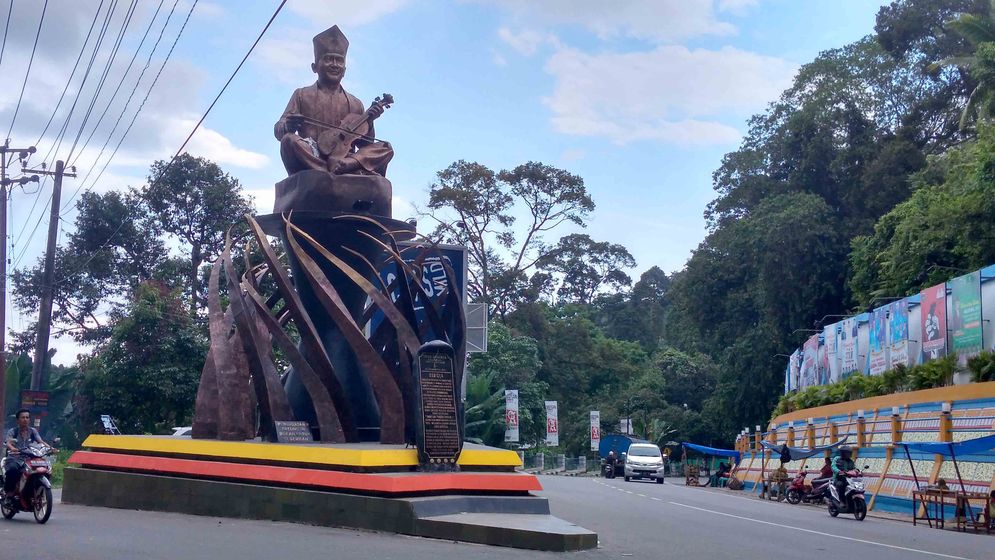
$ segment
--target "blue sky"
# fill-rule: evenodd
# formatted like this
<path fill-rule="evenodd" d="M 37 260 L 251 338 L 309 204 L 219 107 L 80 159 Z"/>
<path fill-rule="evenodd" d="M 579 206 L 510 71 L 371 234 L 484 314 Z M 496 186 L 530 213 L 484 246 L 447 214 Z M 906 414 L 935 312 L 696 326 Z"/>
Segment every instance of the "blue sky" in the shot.
<path fill-rule="evenodd" d="M 436 172 L 458 159 L 476 161 L 497 170 L 533 160 L 561 167 L 582 176 L 596 203 L 587 231 L 594 239 L 624 244 L 638 261 L 633 277 L 655 264 L 668 272 L 678 270 L 706 233 L 702 213 L 713 196 L 711 177 L 723 154 L 736 149 L 748 119 L 788 85 L 796 69 L 822 50 L 837 47 L 871 33 L 880 0 L 635 0 L 612 2 L 589 0 L 372 0 L 364 5 L 337 1 L 290 0 L 259 47 L 187 148 L 191 153 L 213 159 L 238 178 L 263 212 L 271 209 L 273 183 L 285 177 L 272 129 L 294 88 L 311 83 L 311 36 L 337 23 L 351 41 L 344 87 L 367 103 L 382 92 L 392 92 L 397 102 L 377 123 L 378 136 L 391 141 L 397 153 L 388 171 L 395 193 L 395 217 L 407 218 L 423 205 Z M 173 154 L 276 8 L 277 1 L 215 1 L 198 3 L 170 61 L 133 128 L 98 183 L 92 182 L 110 154 L 97 155 L 114 122 L 111 116 L 99 124 L 91 144 L 73 154 L 81 178 L 93 168 L 89 181 L 66 179 L 67 194 L 80 188 L 100 191 L 141 185 L 150 163 Z M 11 139 L 18 146 L 36 141 L 65 84 L 99 1 L 50 0 L 45 26 Z M 141 0 L 96 104 L 114 117 L 121 112 L 173 0 L 166 1 L 130 73 L 123 72 L 159 2 Z M 15 0 L 10 34 L 0 67 L 3 83 L 21 86 L 43 2 Z M 28 212 L 37 195 L 16 191 L 11 200 L 14 255 L 21 267 L 42 256 L 45 223 L 29 236 L 51 191 L 51 183 L 43 185 L 33 214 Z M 181 0 L 134 100 L 124 112 L 126 122 L 134 112 L 193 0 Z M 19 87 L 0 87 L 0 129 L 10 125 Z M 87 103 L 93 95 L 94 77 L 80 91 L 78 75 L 68 91 Z M 51 130 L 40 142 L 36 164 L 56 141 Z M 111 34 L 121 28 L 125 1 L 111 21 Z M 26 321 L 12 308 L 9 323 L 16 329 Z M 81 125 L 81 112 L 75 112 L 68 128 L 72 134 Z M 59 125 L 68 113 L 65 101 L 54 119 Z M 97 68 L 108 60 L 106 48 L 97 53 Z M 73 361 L 67 345 L 57 361 Z M 120 82 L 124 91 L 111 100 L 112 88 Z M 66 159 L 71 137 L 56 156 Z M 0 0 L 0 18 L 6 18 L 7 1 Z M 71 224 L 74 212 L 68 207 L 62 217 Z"/>

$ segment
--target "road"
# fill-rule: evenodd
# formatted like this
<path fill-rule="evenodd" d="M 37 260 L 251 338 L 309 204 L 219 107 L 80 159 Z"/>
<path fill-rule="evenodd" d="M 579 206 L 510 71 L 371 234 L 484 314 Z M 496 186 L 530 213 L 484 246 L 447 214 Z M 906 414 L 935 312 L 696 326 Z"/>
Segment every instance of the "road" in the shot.
<path fill-rule="evenodd" d="M 291 524 L 82 507 L 57 503 L 51 520 L 44 526 L 36 525 L 29 515 L 20 514 L 12 521 L 0 520 L 1 557 L 72 560 L 212 558 L 217 559 L 327 558 L 436 560 L 446 558 L 516 559 L 545 558 L 734 558 L 738 560 L 767 559 L 785 556 L 927 560 L 940 558 L 990 560 L 995 557 L 995 536 L 955 533 L 870 517 L 862 523 L 847 517 L 832 519 L 820 508 L 764 502 L 743 493 L 690 488 L 679 485 L 582 478 L 541 477 L 554 514 L 600 533 L 600 549 L 562 555 L 371 533 Z"/>

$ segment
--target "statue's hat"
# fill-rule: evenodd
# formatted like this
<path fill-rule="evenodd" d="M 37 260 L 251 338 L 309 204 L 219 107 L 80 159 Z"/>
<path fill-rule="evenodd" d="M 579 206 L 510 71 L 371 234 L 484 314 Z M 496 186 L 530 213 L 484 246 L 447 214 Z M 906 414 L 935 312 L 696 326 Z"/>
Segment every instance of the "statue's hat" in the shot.
<path fill-rule="evenodd" d="M 345 55 L 348 49 L 349 42 L 341 31 L 336 25 L 320 33 L 313 38 L 314 51 L 316 59 L 325 53 L 331 53 Z"/>

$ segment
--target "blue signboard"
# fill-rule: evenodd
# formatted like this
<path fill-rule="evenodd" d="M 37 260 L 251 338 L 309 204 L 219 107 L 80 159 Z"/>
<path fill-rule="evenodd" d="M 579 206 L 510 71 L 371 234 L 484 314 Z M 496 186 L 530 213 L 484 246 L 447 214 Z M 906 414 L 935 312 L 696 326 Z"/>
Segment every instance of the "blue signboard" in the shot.
<path fill-rule="evenodd" d="M 460 301 L 466 305 L 466 281 L 467 259 L 466 247 L 440 244 L 428 250 L 422 262 L 422 287 L 424 292 L 437 308 L 442 308 L 444 300 L 450 287 L 443 260 L 451 267 L 457 285 L 454 288 L 460 296 Z M 413 266 L 418 258 L 431 245 L 421 242 L 400 242 L 397 248 L 406 263 Z M 380 272 L 381 279 L 387 287 L 396 279 L 396 265 L 390 260 Z M 425 318 L 424 299 L 420 292 L 414 294 L 414 306 L 419 323 Z M 385 318 L 382 312 L 378 310 L 372 315 L 369 332 L 373 333 Z M 392 301 L 396 301 L 400 294 L 396 287 L 391 294 Z"/>

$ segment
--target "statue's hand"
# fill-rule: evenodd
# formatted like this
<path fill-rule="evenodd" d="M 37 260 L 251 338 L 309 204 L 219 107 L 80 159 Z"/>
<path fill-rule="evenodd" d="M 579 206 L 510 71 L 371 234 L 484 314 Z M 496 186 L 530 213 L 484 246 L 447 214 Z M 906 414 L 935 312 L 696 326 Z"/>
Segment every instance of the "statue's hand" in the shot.
<path fill-rule="evenodd" d="M 298 132 L 304 123 L 304 116 L 300 114 L 288 114 L 285 119 L 285 124 L 287 132 Z"/>
<path fill-rule="evenodd" d="M 370 115 L 370 119 L 376 119 L 384 113 L 384 109 L 382 105 L 375 104 L 369 108 L 368 113 Z"/>

